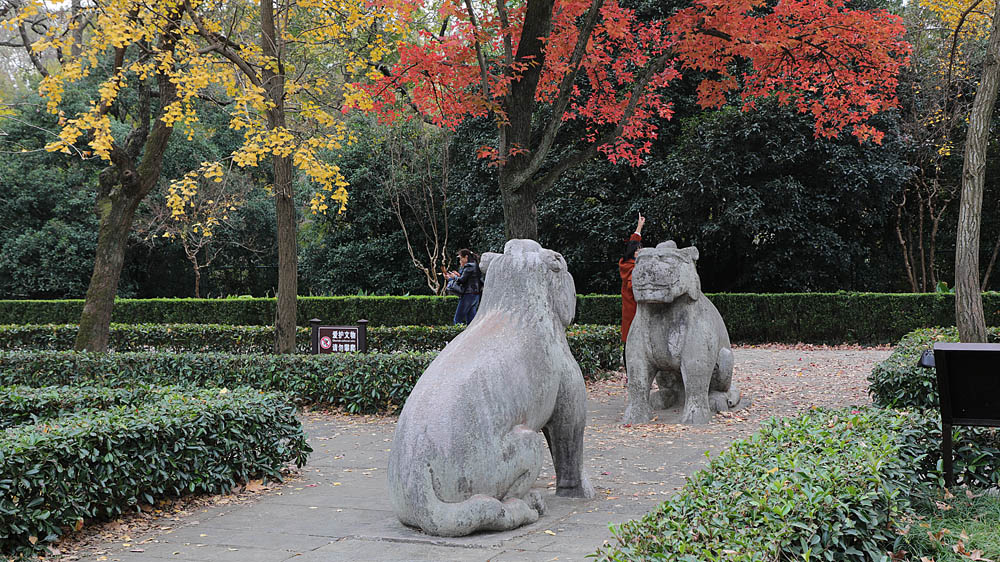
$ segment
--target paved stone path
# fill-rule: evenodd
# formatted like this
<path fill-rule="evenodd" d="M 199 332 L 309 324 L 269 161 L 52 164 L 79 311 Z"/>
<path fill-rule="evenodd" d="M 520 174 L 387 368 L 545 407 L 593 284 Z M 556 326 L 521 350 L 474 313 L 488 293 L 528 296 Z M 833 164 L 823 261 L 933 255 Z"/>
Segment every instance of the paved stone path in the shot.
<path fill-rule="evenodd" d="M 513 531 L 481 534 L 460 538 L 435 538 L 401 525 L 394 516 L 386 493 L 385 474 L 395 419 L 391 417 L 359 417 L 315 412 L 302 415 L 314 452 L 301 477 L 251 503 L 215 506 L 162 526 L 155 532 L 107 545 L 80 560 L 155 561 L 161 560 L 266 562 L 432 560 L 481 561 L 518 561 L 583 560 L 605 541 L 613 539 L 608 526 L 643 516 L 684 484 L 686 477 L 706 463 L 706 451 L 714 456 L 734 440 L 750 435 L 767 417 L 792 415 L 811 406 L 841 406 L 868 402 L 864 377 L 876 363 L 889 355 L 888 349 L 787 348 L 773 347 L 736 348 L 735 380 L 753 401 L 746 410 L 715 417 L 710 425 L 693 427 L 667 423 L 676 412 L 667 412 L 650 424 L 623 427 L 618 421 L 626 401 L 621 378 L 589 385 L 589 415 L 585 446 L 585 466 L 598 495 L 589 501 L 554 497 L 554 474 L 549 463 L 535 485 L 546 492 L 547 512 L 538 522 Z"/>

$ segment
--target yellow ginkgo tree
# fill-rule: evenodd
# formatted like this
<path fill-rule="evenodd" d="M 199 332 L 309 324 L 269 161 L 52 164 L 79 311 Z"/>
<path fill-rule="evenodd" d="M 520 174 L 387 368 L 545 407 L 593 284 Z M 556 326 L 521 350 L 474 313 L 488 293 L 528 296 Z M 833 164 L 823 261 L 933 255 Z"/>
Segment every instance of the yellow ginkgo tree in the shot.
<path fill-rule="evenodd" d="M 329 155 L 350 138 L 339 117 L 338 86 L 346 75 L 370 68 L 390 54 L 387 44 L 403 19 L 391 5 L 377 9 L 361 0 L 281 0 L 241 1 L 161 0 L 153 3 L 130 0 L 96 0 L 82 4 L 74 2 L 69 16 L 61 4 L 29 0 L 11 6 L 0 15 L 0 25 L 10 32 L 25 29 L 39 30 L 23 44 L 32 57 L 53 62 L 38 69 L 43 76 L 38 90 L 47 100 L 48 110 L 59 117 L 59 135 L 47 148 L 104 160 L 108 167 L 100 174 L 96 206 L 100 222 L 95 262 L 75 347 L 80 350 L 106 351 L 112 308 L 135 210 L 159 180 L 165 151 L 175 129 L 188 139 L 199 133 L 198 107 L 214 102 L 230 111 L 230 127 L 243 133 L 243 144 L 230 157 L 233 164 L 245 167 L 271 160 L 278 226 L 279 276 L 275 350 L 293 352 L 297 284 L 295 203 L 291 186 L 296 169 L 318 187 L 310 207 L 316 212 L 343 208 L 347 201 L 346 182 Z M 173 183 L 169 204 L 178 217 L 195 194 L 199 179 L 221 180 L 219 162 L 207 162 Z M 92 84 L 95 93 L 84 111 L 66 112 L 62 104 L 65 91 Z"/>

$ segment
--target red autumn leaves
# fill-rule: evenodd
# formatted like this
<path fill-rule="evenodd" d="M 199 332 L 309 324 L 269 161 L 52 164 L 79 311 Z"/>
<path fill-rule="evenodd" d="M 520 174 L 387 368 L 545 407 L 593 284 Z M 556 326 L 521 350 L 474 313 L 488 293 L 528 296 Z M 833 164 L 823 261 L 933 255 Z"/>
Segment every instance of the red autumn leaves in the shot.
<path fill-rule="evenodd" d="M 614 0 L 604 0 L 590 34 L 561 120 L 581 122 L 582 141 L 597 142 L 605 132 L 621 124 L 621 133 L 598 148 L 611 160 L 640 165 L 657 135 L 657 120 L 673 114 L 665 87 L 686 72 L 699 73 L 698 100 L 703 107 L 720 107 L 728 101 L 742 100 L 743 109 L 752 109 L 757 99 L 770 96 L 814 117 L 816 136 L 830 137 L 846 129 L 862 140 L 880 141 L 883 134 L 866 123 L 871 116 L 896 106 L 895 90 L 899 71 L 906 62 L 911 47 L 902 38 L 905 31 L 900 18 L 883 10 L 851 10 L 840 0 L 782 0 L 771 9 L 761 1 L 701 0 L 661 21 L 642 21 Z M 389 120 L 417 111 L 439 126 L 454 128 L 465 119 L 492 115 L 500 126 L 508 122 L 506 113 L 525 106 L 510 103 L 510 87 L 533 65 L 544 65 L 533 94 L 535 103 L 556 104 L 563 80 L 574 68 L 572 55 L 592 3 L 588 0 L 556 0 L 552 5 L 552 24 L 538 56 L 517 51 L 526 12 L 534 0 L 508 7 L 501 0 L 495 5 L 473 5 L 461 0 L 451 0 L 438 13 L 448 22 L 437 30 L 408 36 L 398 43 L 398 60 L 379 80 L 356 84 L 372 97 L 374 113 Z M 479 155 L 499 161 L 507 156 L 486 147 Z M 632 102 L 634 88 L 643 90 Z M 510 150 L 526 150 L 530 147 L 511 146 Z"/>

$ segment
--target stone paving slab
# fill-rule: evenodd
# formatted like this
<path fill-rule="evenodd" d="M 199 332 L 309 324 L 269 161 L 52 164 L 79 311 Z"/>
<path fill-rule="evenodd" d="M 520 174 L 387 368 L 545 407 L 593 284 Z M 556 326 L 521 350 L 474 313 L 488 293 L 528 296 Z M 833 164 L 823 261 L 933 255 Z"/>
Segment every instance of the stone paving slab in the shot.
<path fill-rule="evenodd" d="M 554 496 L 554 473 L 549 461 L 534 485 L 546 495 L 547 511 L 538 522 L 510 531 L 451 538 L 433 537 L 400 524 L 392 512 L 386 490 L 386 467 L 395 421 L 392 417 L 361 418 L 337 414 L 307 413 L 302 418 L 315 451 L 301 477 L 249 504 L 221 505 L 190 516 L 173 529 L 135 538 L 130 547 L 109 543 L 102 548 L 107 554 L 80 558 L 89 561 L 183 560 L 192 562 L 381 561 L 410 560 L 503 561 L 583 560 L 612 536 L 607 526 L 643 516 L 684 484 L 686 477 L 707 463 L 706 452 L 715 456 L 734 440 L 750 435 L 764 418 L 790 414 L 813 405 L 847 405 L 867 402 L 866 385 L 859 383 L 858 371 L 866 371 L 889 354 L 888 350 L 853 350 L 849 351 L 769 348 L 737 348 L 735 381 L 753 396 L 751 407 L 727 417 L 718 415 L 705 427 L 670 424 L 672 412 L 661 412 L 656 423 L 624 427 L 618 420 L 624 408 L 625 393 L 620 380 L 590 385 L 584 462 L 598 496 L 589 500 L 559 498 Z"/>

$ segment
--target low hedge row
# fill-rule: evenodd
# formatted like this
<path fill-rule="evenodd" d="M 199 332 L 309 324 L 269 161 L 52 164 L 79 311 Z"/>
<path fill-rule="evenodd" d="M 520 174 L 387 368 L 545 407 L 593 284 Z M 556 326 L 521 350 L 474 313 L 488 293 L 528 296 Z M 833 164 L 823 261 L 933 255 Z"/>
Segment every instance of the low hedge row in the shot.
<path fill-rule="evenodd" d="M 235 354 L 267 354 L 273 351 L 274 331 L 273 326 L 235 326 L 204 324 L 111 324 L 109 347 L 114 351 L 123 352 L 155 350 L 177 352 L 217 352 Z M 567 340 L 586 377 L 593 378 L 605 371 L 618 369 L 621 365 L 620 330 L 618 326 L 576 324 L 567 328 Z M 400 326 L 390 327 L 376 326 L 368 328 L 368 342 L 370 350 L 376 353 L 439 351 L 463 330 L 462 326 L 444 325 L 440 326 Z M 12 325 L 0 326 L 0 350 L 71 350 L 78 329 L 76 325 L 53 325 Z M 298 328 L 296 349 L 302 354 L 310 350 L 310 328 Z"/>
<path fill-rule="evenodd" d="M 616 542 L 597 551 L 599 560 L 646 560 L 685 561 L 834 560 L 861 561 L 884 560 L 887 552 L 902 541 L 908 521 L 915 514 L 913 503 L 930 494 L 933 476 L 918 471 L 926 453 L 920 444 L 907 442 L 913 415 L 872 408 L 858 410 L 814 411 L 795 419 L 776 419 L 766 423 L 755 435 L 731 446 L 690 478 L 678 494 L 641 519 L 628 522 L 612 529 Z"/>
<path fill-rule="evenodd" d="M 103 410 L 87 409 L 37 423 L 8 429 L 0 435 L 0 553 L 25 554 L 37 551 L 88 518 L 113 518 L 141 503 L 153 503 L 158 498 L 190 492 L 225 493 L 237 482 L 257 477 L 280 479 L 280 470 L 289 460 L 303 466 L 311 450 L 292 407 L 280 395 L 248 389 L 221 390 L 170 390 L 140 407 L 122 405 Z"/>
<path fill-rule="evenodd" d="M 391 412 L 402 406 L 416 381 L 437 354 L 431 353 L 352 354 L 312 356 L 280 355 L 241 355 L 214 353 L 135 352 L 106 354 L 51 351 L 21 352 L 0 352 L 0 384 L 37 386 L 60 385 L 91 385 L 126 387 L 138 382 L 156 385 L 180 384 L 207 387 L 229 387 L 248 386 L 262 390 L 282 392 L 300 402 L 318 402 L 342 407 L 353 413 Z"/>
<path fill-rule="evenodd" d="M 720 293 L 708 295 L 725 319 L 732 341 L 740 343 L 791 342 L 829 343 L 859 342 L 866 343 L 890 343 L 917 328 L 952 324 L 954 315 L 954 295 L 933 293 L 915 294 L 841 293 L 798 293 L 778 294 Z M 298 297 L 297 324 L 306 327 L 311 318 L 319 318 L 330 324 L 353 324 L 364 317 L 374 326 L 418 325 L 433 326 L 450 323 L 456 304 L 456 297 L 416 296 L 347 296 L 343 297 Z M 116 301 L 112 317 L 115 322 L 131 324 L 155 323 L 212 323 L 232 325 L 271 325 L 275 315 L 275 300 L 264 298 L 234 299 L 121 299 Z M 0 324 L 62 324 L 78 322 L 84 301 L 77 300 L 16 301 L 0 299 Z M 621 304 L 619 295 L 579 295 L 577 303 L 576 321 L 583 324 L 619 325 Z M 982 294 L 987 324 L 1000 324 L 1000 293 L 991 292 Z"/>
<path fill-rule="evenodd" d="M 135 404 L 149 400 L 152 395 L 167 392 L 166 387 L 153 387 L 145 385 L 123 388 L 100 387 L 58 386 L 34 387 L 19 385 L 0 386 L 0 429 L 21 425 L 35 423 L 43 419 L 56 417 L 86 408 L 106 409 L 112 406 Z"/>

